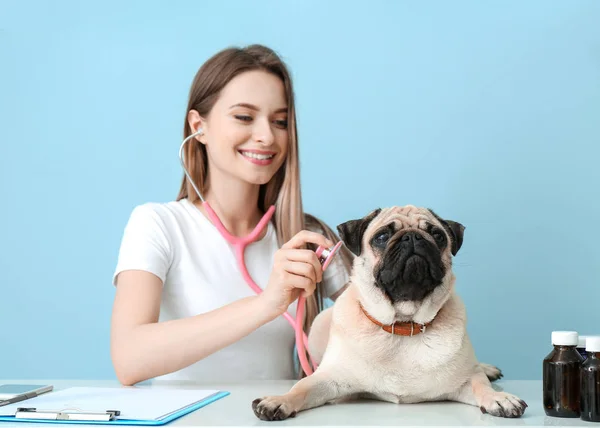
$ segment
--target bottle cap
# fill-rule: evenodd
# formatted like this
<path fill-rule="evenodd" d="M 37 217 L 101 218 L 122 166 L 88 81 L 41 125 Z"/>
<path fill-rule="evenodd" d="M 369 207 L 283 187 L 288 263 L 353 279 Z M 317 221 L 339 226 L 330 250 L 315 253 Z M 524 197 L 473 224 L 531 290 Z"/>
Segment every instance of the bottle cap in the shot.
<path fill-rule="evenodd" d="M 578 346 L 578 333 L 574 331 L 553 331 L 551 337 L 553 345 L 566 346 Z"/>
<path fill-rule="evenodd" d="M 600 352 L 600 336 L 588 336 L 586 342 L 586 351 L 591 352 Z"/>
<path fill-rule="evenodd" d="M 578 343 L 577 348 L 581 348 L 585 349 L 586 345 L 586 340 L 588 336 L 579 336 L 578 341 Z"/>

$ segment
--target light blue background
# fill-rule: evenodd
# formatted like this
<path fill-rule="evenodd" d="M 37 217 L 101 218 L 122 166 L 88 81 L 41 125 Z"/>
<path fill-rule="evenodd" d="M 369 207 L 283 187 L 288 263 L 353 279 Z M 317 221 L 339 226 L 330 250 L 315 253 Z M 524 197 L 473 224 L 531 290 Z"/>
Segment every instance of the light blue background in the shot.
<path fill-rule="evenodd" d="M 0 1 L 0 244 L 0 378 L 114 378 L 109 352 L 109 324 L 114 291 L 111 280 L 123 228 L 134 205 L 150 201 L 167 201 L 176 197 L 182 175 L 177 158 L 189 85 L 202 62 L 221 48 L 258 42 L 273 46 L 291 66 L 296 86 L 305 208 L 334 226 L 343 221 L 362 216 L 375 207 L 409 203 L 427 206 L 467 226 L 464 245 L 456 260 L 457 289 L 467 304 L 470 334 L 480 360 L 500 366 L 508 379 L 540 379 L 542 358 L 550 351 L 550 331 L 561 328 L 600 334 L 600 195 L 600 1 L 329 1 L 113 1 L 92 2 Z"/>

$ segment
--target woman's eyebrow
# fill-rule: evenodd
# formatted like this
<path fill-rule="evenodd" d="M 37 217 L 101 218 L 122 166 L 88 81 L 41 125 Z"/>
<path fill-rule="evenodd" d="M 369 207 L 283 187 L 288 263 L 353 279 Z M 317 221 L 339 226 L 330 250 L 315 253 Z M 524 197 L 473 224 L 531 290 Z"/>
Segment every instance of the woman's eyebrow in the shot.
<path fill-rule="evenodd" d="M 233 105 L 229 108 L 232 109 L 238 107 L 242 107 L 257 111 L 261 110 L 256 106 L 252 104 L 246 103 L 238 103 Z M 277 108 L 276 113 L 284 112 L 287 112 L 287 107 L 282 107 L 278 109 Z"/>

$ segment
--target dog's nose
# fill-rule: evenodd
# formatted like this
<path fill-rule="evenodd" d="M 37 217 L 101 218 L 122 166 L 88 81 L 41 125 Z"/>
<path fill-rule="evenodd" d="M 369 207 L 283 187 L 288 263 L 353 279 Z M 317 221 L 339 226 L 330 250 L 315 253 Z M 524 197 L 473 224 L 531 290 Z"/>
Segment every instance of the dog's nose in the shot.
<path fill-rule="evenodd" d="M 414 243 L 423 239 L 423 237 L 419 232 L 411 231 L 406 233 L 402 236 L 401 241 L 407 242 L 411 242 L 412 241 Z"/>

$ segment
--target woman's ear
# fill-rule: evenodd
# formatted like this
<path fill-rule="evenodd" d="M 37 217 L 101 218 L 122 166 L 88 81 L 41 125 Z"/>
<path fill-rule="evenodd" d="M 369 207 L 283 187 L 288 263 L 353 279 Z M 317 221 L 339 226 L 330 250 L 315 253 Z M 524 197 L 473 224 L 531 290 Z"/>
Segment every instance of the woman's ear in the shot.
<path fill-rule="evenodd" d="M 188 113 L 188 118 L 187 116 L 188 123 L 191 129 L 191 132 L 194 133 L 199 129 L 203 130 L 202 134 L 196 136 L 195 139 L 201 143 L 204 144 L 202 140 L 205 130 L 205 122 L 204 120 L 197 111 L 192 109 Z"/>

